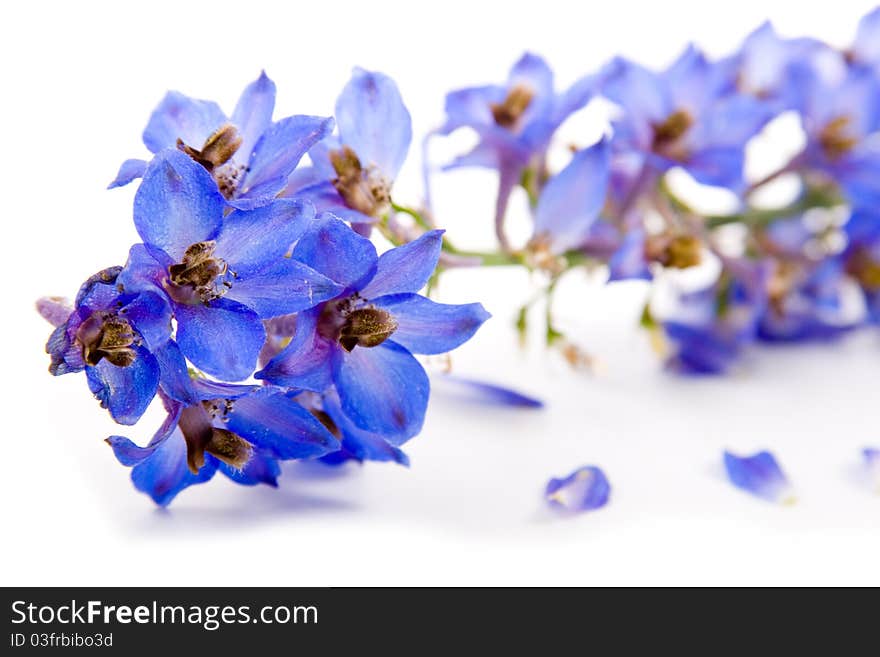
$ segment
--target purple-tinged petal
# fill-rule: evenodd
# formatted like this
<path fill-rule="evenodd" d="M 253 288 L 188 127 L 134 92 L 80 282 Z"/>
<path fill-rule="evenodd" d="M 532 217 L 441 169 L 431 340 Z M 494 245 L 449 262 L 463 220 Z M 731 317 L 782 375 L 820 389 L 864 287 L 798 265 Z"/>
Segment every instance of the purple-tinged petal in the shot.
<path fill-rule="evenodd" d="M 547 183 L 540 195 L 535 213 L 535 235 L 548 237 L 553 253 L 560 253 L 580 245 L 585 241 L 605 202 L 608 187 L 610 152 L 607 140 L 603 139 L 598 143 L 575 154 L 570 163 Z"/>
<path fill-rule="evenodd" d="M 258 271 L 280 259 L 288 252 L 293 244 L 309 227 L 315 216 L 314 208 L 310 203 L 295 199 L 279 199 L 270 205 L 249 211 L 235 210 L 223 220 L 223 225 L 216 239 L 215 254 L 224 260 L 237 275 L 242 276 Z"/>
<path fill-rule="evenodd" d="M 537 119 L 549 118 L 549 113 L 553 110 L 554 92 L 554 79 L 553 72 L 543 58 L 527 52 L 512 67 L 507 84 L 508 91 L 517 87 L 526 87 L 533 95 L 520 121 L 526 127 Z"/>
<path fill-rule="evenodd" d="M 378 259 L 375 248 L 369 240 L 357 234 L 339 219 L 328 212 L 320 215 L 299 241 L 292 254 L 293 258 L 307 265 L 336 282 L 346 287 L 358 288 L 372 278 L 376 270 Z"/>
<path fill-rule="evenodd" d="M 413 353 L 424 354 L 440 354 L 453 350 L 471 338 L 485 321 L 491 316 L 480 303 L 462 304 L 440 304 L 417 294 L 400 294 L 384 296 L 373 300 L 374 305 L 391 313 L 398 325 L 390 339 Z"/>
<path fill-rule="evenodd" d="M 339 150 L 342 146 L 337 135 L 329 135 L 313 145 L 309 150 L 309 158 L 315 170 L 315 174 L 319 180 L 328 181 L 332 181 L 337 175 L 331 161 L 330 156 L 331 151 Z"/>
<path fill-rule="evenodd" d="M 880 62 L 880 7 L 877 7 L 860 19 L 855 40 L 851 50 L 852 53 L 858 61 L 871 64 L 875 64 Z"/>
<path fill-rule="evenodd" d="M 42 297 L 36 301 L 36 309 L 41 316 L 54 327 L 59 327 L 66 323 L 73 309 L 68 300 L 62 297 Z"/>
<path fill-rule="evenodd" d="M 192 99 L 174 90 L 167 94 L 153 113 L 143 134 L 143 142 L 153 154 L 167 148 L 175 148 L 177 139 L 181 139 L 185 144 L 200 149 L 210 135 L 227 122 L 227 118 L 217 104 L 211 101 Z"/>
<path fill-rule="evenodd" d="M 130 249 L 128 259 L 125 266 L 119 274 L 115 284 L 122 287 L 124 293 L 152 292 L 165 295 L 162 283 L 167 277 L 167 269 L 155 259 L 144 244 L 135 244 Z"/>
<path fill-rule="evenodd" d="M 255 374 L 255 378 L 260 379 L 283 386 L 295 387 L 322 393 L 332 382 L 331 360 L 333 352 L 342 349 L 317 334 L 316 327 L 318 312 L 309 311 L 297 314 L 296 331 L 289 345 L 276 356 L 270 360 L 264 368 Z"/>
<path fill-rule="evenodd" d="M 258 79 L 248 85 L 242 93 L 232 114 L 231 119 L 232 124 L 236 127 L 242 140 L 237 153 L 243 154 L 243 158 L 235 158 L 240 160 L 248 158 L 253 151 L 259 139 L 272 123 L 272 117 L 275 103 L 276 87 L 273 81 L 262 71 Z"/>
<path fill-rule="evenodd" d="M 206 455 L 204 464 L 196 475 L 191 472 L 187 463 L 187 448 L 185 439 L 180 431 L 175 431 L 169 438 L 161 443 L 151 455 L 133 468 L 131 478 L 136 488 L 150 496 L 159 506 L 167 506 L 179 492 L 192 485 L 203 483 L 211 479 L 217 471 L 219 462 L 216 458 Z"/>
<path fill-rule="evenodd" d="M 872 448 L 865 448 L 862 453 L 871 483 L 878 493 L 880 493 L 880 449 Z"/>
<path fill-rule="evenodd" d="M 143 176 L 147 166 L 147 162 L 140 159 L 128 159 L 122 163 L 115 179 L 108 185 L 108 189 L 124 186 L 128 184 L 132 181 Z"/>
<path fill-rule="evenodd" d="M 341 286 L 297 260 L 282 257 L 258 272 L 240 276 L 235 282 L 226 297 L 240 302 L 253 310 L 263 319 L 267 319 L 306 310 L 315 306 L 319 303 L 338 296 L 343 290 Z"/>
<path fill-rule="evenodd" d="M 257 390 L 260 386 L 241 384 L 233 384 L 214 381 L 200 377 L 192 380 L 192 389 L 196 399 L 202 401 L 220 399 L 234 400 Z"/>
<path fill-rule="evenodd" d="M 332 132 L 334 123 L 332 118 L 305 116 L 292 116 L 274 123 L 265 131 L 255 147 L 249 163 L 249 169 L 235 198 L 230 201 L 231 206 L 241 209 L 251 209 L 268 204 L 285 188 L 289 176 L 294 170 L 304 154 L 316 143 Z"/>
<path fill-rule="evenodd" d="M 666 336 L 674 345 L 675 353 L 667 363 L 667 367 L 680 373 L 697 375 L 722 373 L 728 370 L 739 354 L 740 344 L 735 335 L 715 326 L 693 326 L 678 322 L 669 321 L 663 324 Z"/>
<path fill-rule="evenodd" d="M 411 119 L 394 81 L 386 75 L 355 68 L 351 79 L 345 86 L 336 103 L 336 114 L 341 142 L 353 149 L 364 167 L 375 165 L 381 173 L 392 180 L 396 177 L 406 157 L 412 137 Z"/>
<path fill-rule="evenodd" d="M 707 185 L 726 187 L 735 192 L 740 191 L 744 183 L 744 150 L 740 147 L 715 147 L 693 153 L 686 165 L 686 169 L 698 182 Z"/>
<path fill-rule="evenodd" d="M 639 65 L 622 58 L 616 58 L 606 66 L 600 75 L 602 94 L 621 108 L 623 114 L 615 120 L 615 141 L 622 138 L 631 144 L 640 148 L 649 148 L 653 133 L 652 124 L 662 122 L 676 109 L 668 89 L 657 74 Z"/>
<path fill-rule="evenodd" d="M 248 462 L 239 470 L 223 462 L 219 462 L 219 468 L 222 473 L 237 484 L 249 486 L 261 484 L 277 487 L 277 479 L 281 473 L 277 459 L 259 450 L 254 450 Z"/>
<path fill-rule="evenodd" d="M 608 262 L 609 270 L 609 282 L 632 279 L 639 279 L 650 280 L 652 276 L 645 255 L 645 235 L 643 230 L 632 230 L 624 238 L 617 250 L 613 253 Z"/>
<path fill-rule="evenodd" d="M 504 87 L 496 85 L 460 89 L 449 93 L 445 96 L 445 110 L 447 118 L 443 127 L 439 130 L 439 134 L 448 134 L 462 126 L 469 126 L 478 130 L 495 125 L 491 109 L 493 103 L 502 103 L 508 91 Z"/>
<path fill-rule="evenodd" d="M 571 512 L 591 511 L 602 507 L 608 502 L 610 491 L 610 484 L 603 471 L 595 466 L 585 466 L 562 478 L 552 478 L 548 483 L 545 490 L 545 499 L 549 505 L 555 508 Z"/>
<path fill-rule="evenodd" d="M 74 301 L 74 308 L 86 307 L 92 310 L 105 310 L 115 302 L 117 294 L 116 285 L 117 279 L 123 267 L 115 266 L 106 268 L 89 277 L 80 287 Z"/>
<path fill-rule="evenodd" d="M 195 404 L 199 399 L 194 390 L 186 361 L 179 347 L 175 341 L 169 339 L 164 345 L 153 352 L 159 364 L 160 370 L 160 390 L 169 398 L 188 404 Z"/>
<path fill-rule="evenodd" d="M 688 135 L 688 143 L 697 150 L 705 146 L 718 147 L 744 148 L 745 144 L 761 130 L 776 113 L 768 104 L 750 96 L 740 95 L 733 95 L 713 105 L 711 109 L 702 114 L 699 121 Z"/>
<path fill-rule="evenodd" d="M 194 243 L 212 239 L 220 229 L 225 203 L 212 177 L 204 168 L 182 152 L 175 149 L 163 151 L 157 155 L 147 168 L 142 182 L 135 196 L 134 207 L 135 227 L 148 248 L 160 250 L 172 258 L 179 261 L 186 249 Z"/>
<path fill-rule="evenodd" d="M 279 388 L 263 387 L 252 393 L 236 399 L 227 417 L 226 427 L 250 442 L 267 451 L 276 458 L 284 459 L 313 458 L 339 449 L 340 443 L 314 415 Z"/>
<path fill-rule="evenodd" d="M 105 440 L 112 448 L 117 459 L 124 466 L 134 466 L 146 459 L 168 439 L 175 431 L 183 406 L 179 403 L 167 399 L 162 397 L 167 414 L 164 421 L 146 447 L 140 447 L 127 438 L 120 436 L 111 436 Z"/>
<path fill-rule="evenodd" d="M 384 295 L 417 292 L 425 286 L 435 270 L 442 246 L 443 230 L 434 230 L 405 245 L 388 250 L 379 257 L 376 272 L 371 281 L 360 293 L 369 300 Z"/>
<path fill-rule="evenodd" d="M 767 451 L 762 451 L 750 456 L 740 457 L 725 450 L 724 455 L 724 464 L 729 479 L 733 485 L 758 497 L 774 503 L 790 504 L 795 501 L 791 485 L 773 455 Z"/>
<path fill-rule="evenodd" d="M 253 373 L 259 353 L 265 339 L 265 330 L 257 314 L 241 304 L 221 297 L 207 305 L 194 305 L 176 304 L 175 313 L 178 324 L 177 341 L 184 355 L 197 367 L 211 376 L 231 381 L 239 381 L 247 378 Z"/>
<path fill-rule="evenodd" d="M 115 421 L 122 425 L 134 425 L 146 410 L 156 393 L 160 377 L 160 367 L 156 357 L 142 347 L 138 347 L 136 357 L 132 363 L 126 367 L 118 367 L 103 358 L 95 367 L 85 367 L 90 390 L 100 402 L 102 407 L 107 408 Z"/>
<path fill-rule="evenodd" d="M 440 393 L 444 392 L 445 387 L 447 392 L 455 391 L 455 395 L 474 402 L 513 407 L 538 409 L 544 407 L 544 403 L 539 399 L 527 395 L 507 387 L 491 383 L 450 374 L 446 374 L 433 377 L 432 386 L 437 393 L 437 383 L 440 382 Z"/>
<path fill-rule="evenodd" d="M 334 355 L 334 369 L 333 376 L 343 411 L 359 428 L 383 435 L 389 440 L 397 444 L 417 434 L 423 423 L 429 395 L 429 380 L 420 363 L 403 347 L 388 340 L 374 348 L 356 347 L 350 354 L 338 349 Z"/>
<path fill-rule="evenodd" d="M 144 340 L 150 351 L 155 351 L 167 343 L 171 335 L 171 321 L 172 317 L 170 305 L 165 297 L 152 292 L 144 292 L 139 294 L 129 303 L 119 310 L 119 315 L 129 320 Z"/>

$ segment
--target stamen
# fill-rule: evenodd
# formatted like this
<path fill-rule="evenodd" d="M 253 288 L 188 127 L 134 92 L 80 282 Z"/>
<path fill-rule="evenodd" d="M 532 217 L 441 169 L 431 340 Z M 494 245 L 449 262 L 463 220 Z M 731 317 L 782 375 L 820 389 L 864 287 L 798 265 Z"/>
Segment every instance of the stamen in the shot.
<path fill-rule="evenodd" d="M 241 145 L 243 139 L 233 124 L 225 124 L 209 136 L 200 150 L 194 148 L 186 144 L 178 137 L 177 142 L 177 148 L 184 152 L 210 172 L 229 161 Z"/>
<path fill-rule="evenodd" d="M 516 126 L 520 119 L 531 104 L 534 97 L 533 91 L 525 85 L 515 85 L 508 93 L 504 100 L 500 103 L 492 103 L 490 106 L 493 118 L 496 124 L 504 128 L 510 129 Z"/>
<path fill-rule="evenodd" d="M 215 241 L 206 241 L 189 245 L 184 254 L 181 263 L 172 265 L 168 268 L 170 287 L 169 292 L 178 302 L 191 303 L 194 296 L 204 304 L 223 296 L 233 285 L 229 280 L 218 280 L 227 274 L 228 268 L 224 260 L 214 257 Z"/>
<path fill-rule="evenodd" d="M 391 184 L 374 165 L 364 168 L 355 152 L 349 146 L 345 146 L 340 149 L 330 152 L 329 157 L 338 177 L 332 181 L 334 186 L 350 208 L 354 209 L 370 217 L 380 218 L 389 212 L 391 203 L 390 192 Z"/>
<path fill-rule="evenodd" d="M 189 470 L 195 474 L 204 466 L 206 452 L 234 467 L 240 469 L 249 461 L 253 450 L 251 444 L 233 432 L 213 426 L 211 416 L 203 405 L 185 407 L 181 413 L 178 425 L 187 444 L 187 463 Z"/>
<path fill-rule="evenodd" d="M 133 347 L 137 340 L 135 333 L 127 320 L 112 314 L 102 313 L 93 313 L 78 329 L 76 339 L 82 347 L 83 360 L 90 366 L 95 366 L 103 359 L 119 367 L 126 367 L 132 364 L 136 358 L 136 353 Z"/>
<path fill-rule="evenodd" d="M 694 123 L 693 117 L 685 110 L 677 110 L 671 114 L 662 122 L 653 124 L 654 135 L 652 145 L 653 150 L 674 159 L 684 159 L 686 153 L 680 141 Z"/>
<path fill-rule="evenodd" d="M 858 143 L 858 139 L 849 132 L 853 118 L 844 114 L 833 119 L 826 124 L 820 132 L 818 139 L 820 145 L 825 154 L 832 160 L 837 159 L 851 151 Z"/>

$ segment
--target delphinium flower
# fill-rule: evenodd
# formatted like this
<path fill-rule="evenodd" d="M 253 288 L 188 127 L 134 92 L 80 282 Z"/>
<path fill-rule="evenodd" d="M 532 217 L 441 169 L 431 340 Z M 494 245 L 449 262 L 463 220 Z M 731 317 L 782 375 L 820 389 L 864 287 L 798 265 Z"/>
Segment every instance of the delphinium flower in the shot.
<path fill-rule="evenodd" d="M 444 168 L 483 167 L 498 170 L 499 178 L 495 217 L 496 233 L 503 250 L 511 251 L 503 225 L 511 190 L 520 182 L 533 193 L 537 183 L 546 176 L 546 155 L 553 132 L 574 112 L 584 106 L 592 96 L 593 78 L 584 78 L 562 93 L 555 92 L 553 72 L 543 59 L 531 53 L 525 53 L 512 67 L 506 83 L 465 88 L 447 94 L 445 103 L 446 121 L 434 134 L 447 135 L 462 128 L 470 128 L 477 133 L 480 142 L 468 153 L 460 156 Z"/>
<path fill-rule="evenodd" d="M 791 485 L 774 456 L 769 451 L 762 451 L 750 456 L 741 457 L 726 451 L 724 455 L 724 465 L 729 479 L 733 485 L 749 493 L 768 501 L 780 504 L 792 504 L 795 500 Z"/>
<path fill-rule="evenodd" d="M 370 230 L 365 224 L 372 224 L 384 218 L 391 210 L 391 191 L 394 181 L 406 158 L 412 137 L 411 119 L 395 82 L 386 75 L 357 68 L 337 100 L 335 114 L 338 134 L 330 136 L 315 144 L 308 153 L 313 166 L 299 168 L 290 179 L 284 195 L 311 200 L 319 211 L 331 211 L 337 216 L 352 223 L 359 230 Z"/>
<path fill-rule="evenodd" d="M 107 439 L 121 464 L 132 467 L 133 484 L 163 506 L 188 486 L 210 480 L 218 471 L 240 484 L 276 484 L 282 460 L 306 459 L 410 462 L 399 446 L 421 431 L 429 393 L 428 376 L 413 354 L 444 354 L 468 340 L 489 316 L 480 304 L 443 305 L 417 294 L 434 274 L 443 240 L 441 231 L 423 229 L 417 234 L 386 233 L 398 246 L 382 254 L 351 226 L 387 218 L 391 180 L 402 165 L 411 136 L 408 114 L 391 79 L 357 70 L 337 105 L 342 140 L 312 150 L 313 171 L 336 163 L 335 177 L 324 180 L 337 198 L 333 203 L 307 189 L 281 196 L 303 154 L 332 132 L 333 119 L 296 116 L 273 123 L 274 85 L 263 75 L 246 89 L 230 120 L 213 104 L 170 92 L 151 118 L 143 139 L 154 155 L 152 161 L 127 161 L 113 187 L 141 178 L 134 200 L 134 223 L 142 242 L 131 247 L 126 265 L 101 271 L 85 282 L 71 307 L 58 297 L 39 300 L 38 311 L 56 327 L 47 345 L 53 375 L 85 371 L 91 390 L 119 424 L 134 424 L 158 395 L 168 416 L 149 443 L 142 447 L 119 435 Z"/>
<path fill-rule="evenodd" d="M 552 506 L 558 509 L 571 512 L 579 512 L 595 510 L 605 505 L 608 501 L 610 493 L 610 484 L 603 471 L 595 466 L 585 466 L 562 478 L 554 478 L 549 481 L 545 490 L 545 499 Z"/>
<path fill-rule="evenodd" d="M 489 316 L 480 304 L 442 305 L 417 294 L 432 275 L 439 256 L 442 235 L 440 231 L 429 232 L 410 244 L 392 249 L 377 257 L 373 243 L 348 228 L 338 217 L 324 213 L 294 247 L 291 259 L 307 264 L 339 285 L 340 294 L 299 315 L 290 344 L 259 372 L 256 377 L 278 385 L 290 386 L 322 393 L 333 387 L 343 412 L 360 429 L 403 441 L 418 433 L 423 422 L 429 387 L 427 375 L 412 354 L 437 354 L 451 351 L 469 338 Z"/>
<path fill-rule="evenodd" d="M 269 204 L 287 184 L 288 178 L 308 149 L 332 131 L 334 121 L 330 118 L 296 115 L 273 122 L 276 89 L 274 83 L 264 74 L 246 87 L 229 118 L 213 101 L 194 99 L 175 91 L 169 92 L 154 111 L 143 134 L 143 141 L 150 153 L 157 154 L 164 149 L 176 148 L 185 153 L 209 172 L 229 204 L 240 209 L 251 209 Z M 145 160 L 131 159 L 124 162 L 110 188 L 125 185 L 144 175 L 147 165 Z"/>

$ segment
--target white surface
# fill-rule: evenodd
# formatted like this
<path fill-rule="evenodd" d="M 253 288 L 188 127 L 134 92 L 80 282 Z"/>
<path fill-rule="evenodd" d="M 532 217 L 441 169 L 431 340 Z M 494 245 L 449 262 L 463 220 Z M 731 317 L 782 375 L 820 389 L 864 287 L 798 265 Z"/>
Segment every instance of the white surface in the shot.
<path fill-rule="evenodd" d="M 844 44 L 870 2 L 840 2 L 827 6 L 780 2 L 618 2 L 610 3 L 497 3 L 450 2 L 425 6 L 399 3 L 192 3 L 104 4 L 100 10 L 77 3 L 18 3 L 7 9 L 1 28 L 4 264 L 3 494 L 0 584 L 710 584 L 880 584 L 880 500 L 858 475 L 860 447 L 880 443 L 877 415 L 878 333 L 861 333 L 837 346 L 756 349 L 736 377 L 682 381 L 661 373 L 644 335 L 632 328 L 645 290 L 629 284 L 608 288 L 572 281 L 559 303 L 560 316 L 607 366 L 601 378 L 573 372 L 557 359 L 517 351 L 509 320 L 530 289 L 525 275 L 496 271 L 450 276 L 441 290 L 448 301 L 481 300 L 496 317 L 453 359 L 457 371 L 513 384 L 550 402 L 540 413 L 480 407 L 435 393 L 424 433 L 410 444 L 411 469 L 375 464 L 336 471 L 292 465 L 278 489 L 238 487 L 222 479 L 186 491 L 164 512 L 134 490 L 102 438 L 120 432 L 91 398 L 83 376 L 49 377 L 42 348 L 50 329 L 31 309 L 37 295 L 74 294 L 79 281 L 106 265 L 121 263 L 136 236 L 129 217 L 133 189 L 103 191 L 122 159 L 145 154 L 138 138 L 150 111 L 169 87 L 231 107 L 242 87 L 264 67 L 280 86 L 277 115 L 329 112 L 352 64 L 386 71 L 397 79 L 414 117 L 417 136 L 440 120 L 445 90 L 500 79 L 525 47 L 545 55 L 566 84 L 619 51 L 651 64 L 669 61 L 691 37 L 720 55 L 768 15 L 785 34 L 809 33 Z M 744 451 L 768 447 L 777 454 L 799 493 L 799 504 L 783 509 L 750 498 L 724 482 L 719 463 L 724 447 Z M 490 235 L 491 177 L 470 172 L 446 176 L 436 187 L 440 218 L 463 244 L 486 245 Z M 589 463 L 602 465 L 612 482 L 612 502 L 600 512 L 562 519 L 544 509 L 540 495 L 546 480 Z M 401 202 L 419 201 L 418 164 L 413 152 L 395 192 Z M 127 436 L 145 441 L 158 416 L 153 412 Z"/>

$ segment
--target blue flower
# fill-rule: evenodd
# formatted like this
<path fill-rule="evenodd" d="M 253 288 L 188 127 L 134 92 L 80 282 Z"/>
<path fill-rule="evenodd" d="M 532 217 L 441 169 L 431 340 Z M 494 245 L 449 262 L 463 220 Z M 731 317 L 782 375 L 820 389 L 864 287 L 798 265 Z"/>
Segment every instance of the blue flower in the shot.
<path fill-rule="evenodd" d="M 733 485 L 754 495 L 771 502 L 785 504 L 792 504 L 795 500 L 791 486 L 788 480 L 773 455 L 767 451 L 762 451 L 748 457 L 739 457 L 725 450 L 724 455 L 724 464 L 729 479 Z"/>
<path fill-rule="evenodd" d="M 625 155 L 639 154 L 647 171 L 659 173 L 680 165 L 701 183 L 738 189 L 743 185 L 744 145 L 774 116 L 771 107 L 755 98 L 731 91 L 727 67 L 710 63 L 701 52 L 691 46 L 665 72 L 657 73 L 622 58 L 614 59 L 600 74 L 600 92 L 620 107 L 619 115 L 612 121 L 615 130 L 612 142 L 615 152 Z"/>
<path fill-rule="evenodd" d="M 179 150 L 160 151 L 146 171 L 135 198 L 134 223 L 145 244 L 133 247 L 119 282 L 128 290 L 151 290 L 168 296 L 177 324 L 176 338 L 185 356 L 204 372 L 225 380 L 242 380 L 252 373 L 266 336 L 262 320 L 304 310 L 338 294 L 342 287 L 299 261 L 284 257 L 294 241 L 304 232 L 314 216 L 313 207 L 296 200 L 284 199 L 251 211 L 235 210 L 225 215 L 225 203 L 207 171 Z"/>
<path fill-rule="evenodd" d="M 869 209 L 880 205 L 880 151 L 876 143 L 880 125 L 880 82 L 875 71 L 861 68 L 850 68 L 840 76 L 828 76 L 823 69 L 805 63 L 791 68 L 790 75 L 797 91 L 796 104 L 806 136 L 806 146 L 796 161 L 801 169 L 818 173 L 841 187 L 852 205 Z"/>
<path fill-rule="evenodd" d="M 298 115 L 272 122 L 275 99 L 275 85 L 263 72 L 260 77 L 245 88 L 231 116 L 227 117 L 215 102 L 193 99 L 174 91 L 168 93 L 153 113 L 143 134 L 144 144 L 154 155 L 167 148 L 177 148 L 186 153 L 209 171 L 217 186 L 232 206 L 241 209 L 252 209 L 269 204 L 286 185 L 288 178 L 307 150 L 333 130 L 333 119 Z M 116 179 L 110 184 L 110 188 L 124 185 L 144 175 L 147 165 L 145 160 L 127 160 L 121 167 Z"/>
<path fill-rule="evenodd" d="M 85 370 L 90 389 L 118 423 L 130 425 L 138 421 L 157 392 L 163 371 L 174 377 L 174 371 L 186 366 L 171 339 L 171 311 L 163 296 L 149 292 L 130 294 L 119 290 L 117 282 L 121 267 L 112 267 L 95 274 L 83 284 L 67 317 L 63 318 L 59 308 L 52 308 L 48 316 L 57 325 L 45 348 L 51 357 L 50 372 L 56 376 Z"/>
<path fill-rule="evenodd" d="M 332 211 L 336 216 L 353 223 L 372 223 L 386 215 L 391 208 L 391 190 L 395 179 L 405 160 L 412 137 L 411 120 L 394 80 L 385 75 L 356 68 L 337 100 L 335 111 L 339 134 L 314 145 L 309 153 L 313 166 L 301 168 L 294 173 L 284 195 L 311 200 L 319 211 Z"/>
<path fill-rule="evenodd" d="M 298 242 L 292 255 L 340 285 L 342 293 L 297 316 L 295 332 L 288 346 L 255 375 L 272 383 L 320 392 L 334 385 L 342 411 L 358 429 L 380 434 L 390 441 L 404 440 L 418 433 L 423 422 L 429 389 L 428 377 L 412 353 L 437 354 L 450 351 L 469 339 L 489 316 L 480 304 L 454 305 L 439 304 L 417 294 L 432 275 L 440 253 L 442 231 L 431 231 L 412 243 L 390 250 L 377 258 L 375 247 L 331 214 L 323 214 Z"/>
<path fill-rule="evenodd" d="M 553 478 L 548 482 L 545 492 L 545 499 L 551 506 L 567 511 L 577 512 L 595 510 L 605 505 L 608 501 L 610 493 L 610 485 L 603 471 L 595 466 L 585 466 L 562 478 Z"/>
<path fill-rule="evenodd" d="M 271 386 L 258 387 L 218 383 L 196 378 L 189 383 L 190 402 L 183 403 L 162 395 L 168 416 L 147 446 L 141 448 L 125 437 L 113 436 L 107 439 L 120 463 L 133 468 L 131 476 L 136 488 L 147 494 L 159 505 L 166 506 L 184 488 L 210 480 L 218 470 L 237 483 L 245 485 L 265 484 L 276 486 L 280 460 L 316 458 L 339 449 L 340 444 L 316 417 L 294 399 L 287 391 Z"/>

